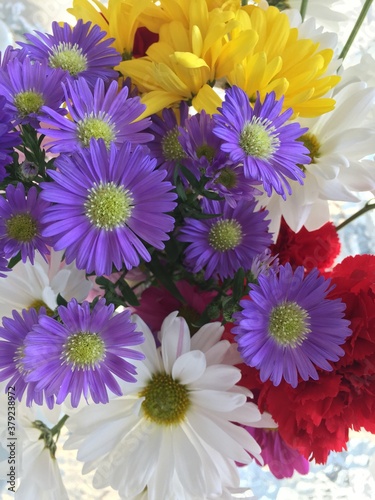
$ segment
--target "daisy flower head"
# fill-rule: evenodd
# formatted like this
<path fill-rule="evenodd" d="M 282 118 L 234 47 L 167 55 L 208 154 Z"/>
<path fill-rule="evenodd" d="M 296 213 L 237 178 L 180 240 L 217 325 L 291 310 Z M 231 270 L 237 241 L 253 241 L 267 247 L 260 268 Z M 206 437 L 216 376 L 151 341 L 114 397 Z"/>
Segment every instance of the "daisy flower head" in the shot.
<path fill-rule="evenodd" d="M 323 277 L 316 268 L 305 276 L 302 265 L 294 271 L 288 263 L 284 266 L 280 266 L 278 274 L 270 267 L 268 275 L 262 274 L 258 276 L 259 285 L 250 284 L 249 300 L 242 300 L 240 304 L 243 310 L 235 314 L 236 326 L 232 329 L 242 358 L 247 365 L 258 368 L 262 382 L 270 379 L 276 387 L 283 379 L 294 388 L 298 385 L 298 375 L 305 381 L 310 378 L 318 380 L 317 367 L 331 372 L 333 366 L 327 361 L 336 361 L 345 353 L 340 346 L 351 333 L 349 322 L 344 317 L 345 304 L 340 299 L 330 300 L 326 296 L 332 289 L 330 282 Z"/>
<path fill-rule="evenodd" d="M 92 140 L 89 149 L 78 152 L 71 156 L 62 155 L 55 161 L 58 171 L 48 171 L 54 182 L 42 183 L 42 199 L 56 202 L 45 211 L 42 220 L 45 225 L 44 236 L 51 237 L 55 250 L 64 250 L 67 263 L 72 262 L 75 258 L 78 269 L 84 269 L 89 273 L 93 272 L 97 275 L 111 275 L 113 264 L 118 271 L 124 264 L 128 270 L 139 265 L 141 258 L 149 262 L 151 257 L 142 240 L 160 250 L 164 248 L 163 242 L 169 238 L 168 233 L 174 228 L 174 219 L 165 213 L 174 210 L 176 195 L 171 192 L 172 184 L 164 180 L 166 171 L 155 170 L 155 161 L 149 158 L 141 146 L 137 146 L 132 150 L 131 142 L 124 143 L 118 150 L 113 143 L 108 151 L 103 140 L 97 141 Z"/>
<path fill-rule="evenodd" d="M 74 262 L 68 265 L 63 259 L 63 251 L 57 252 L 50 248 L 50 254 L 45 258 L 37 251 L 32 265 L 29 260 L 25 262 L 19 261 L 12 269 L 11 273 L 6 280 L 0 280 L 0 317 L 11 317 L 13 309 L 19 312 L 25 309 L 35 308 L 38 312 L 42 306 L 51 316 L 57 307 L 57 299 L 59 294 L 67 301 L 75 297 L 80 302 L 86 299 L 92 286 L 91 282 L 87 279 L 84 271 L 77 269 Z"/>
<path fill-rule="evenodd" d="M 44 228 L 44 223 L 40 219 L 50 205 L 50 203 L 41 199 L 35 186 L 31 187 L 26 195 L 25 189 L 23 184 L 19 183 L 16 186 L 9 184 L 5 191 L 6 198 L 0 197 L 0 242 L 3 246 L 5 257 L 10 258 L 21 252 L 22 261 L 25 262 L 29 258 L 31 263 L 33 264 L 36 249 L 43 255 L 49 254 L 49 250 L 47 246 L 49 239 L 41 235 Z"/>
<path fill-rule="evenodd" d="M 144 340 L 141 332 L 136 331 L 136 326 L 130 319 L 130 310 L 114 315 L 114 304 L 106 305 L 105 299 L 99 299 L 91 311 L 89 302 L 83 302 L 81 305 L 73 298 L 66 306 L 58 306 L 58 312 L 61 322 L 46 315 L 40 318 L 38 323 L 28 335 L 25 344 L 23 363 L 28 372 L 26 380 L 35 383 L 37 390 L 44 390 L 49 396 L 56 395 L 56 403 L 61 404 L 71 393 L 71 405 L 77 408 L 82 394 L 87 401 L 90 394 L 95 403 L 108 403 L 108 388 L 113 394 L 122 395 L 122 391 L 116 377 L 127 382 L 135 382 L 136 368 L 127 359 L 141 360 L 145 357 L 142 353 L 129 347 L 140 344 Z"/>
<path fill-rule="evenodd" d="M 265 219 L 267 211 L 255 211 L 256 202 L 243 200 L 233 207 L 224 201 L 209 200 L 205 198 L 202 202 L 202 209 L 204 214 L 212 214 L 212 217 L 203 219 L 186 218 L 179 235 L 178 239 L 189 244 L 185 251 L 185 263 L 194 274 L 205 268 L 205 280 L 216 274 L 222 279 L 234 277 L 237 270 L 241 267 L 248 271 L 251 267 L 253 258 L 266 249 L 271 243 L 272 239 L 268 229 L 269 222 Z"/>
<path fill-rule="evenodd" d="M 64 75 L 63 70 L 51 70 L 45 61 L 40 62 L 36 61 L 32 62 L 29 58 L 25 57 L 22 61 L 16 58 L 9 62 L 5 71 L 0 73 L 0 92 L 6 97 L 6 109 L 13 114 L 15 122 L 24 124 L 28 123 L 36 127 L 39 123 L 37 117 L 44 105 L 51 107 L 56 113 L 61 114 L 66 112 L 60 107 L 64 99 L 63 88 L 62 90 L 61 81 Z"/>
<path fill-rule="evenodd" d="M 51 139 L 49 145 L 50 151 L 54 153 L 71 152 L 81 148 L 88 148 L 91 139 L 102 139 L 108 148 L 112 142 L 118 147 L 126 141 L 136 144 L 148 142 L 154 137 L 149 133 L 143 132 L 149 126 L 150 118 L 137 120 L 146 107 L 140 102 L 140 97 L 128 97 L 128 86 L 123 87 L 119 92 L 117 81 L 113 81 L 106 90 L 104 79 L 97 79 L 92 89 L 84 78 L 79 78 L 73 82 L 67 82 L 67 86 L 63 85 L 68 112 L 71 118 L 64 117 L 48 106 L 42 108 L 43 116 L 40 117 L 44 125 L 37 130 Z"/>
<path fill-rule="evenodd" d="M 54 402 L 54 396 L 45 396 L 44 391 L 36 390 L 36 382 L 27 382 L 25 378 L 28 372 L 24 364 L 24 353 L 26 336 L 30 333 L 35 324 L 37 324 L 40 318 L 46 314 L 46 310 L 43 308 L 38 312 L 32 308 L 28 310 L 25 309 L 20 313 L 14 310 L 11 318 L 3 317 L 3 325 L 0 329 L 0 381 L 7 381 L 6 391 L 8 387 L 15 387 L 15 396 L 20 402 L 26 391 L 26 403 L 28 407 L 34 402 L 39 405 L 42 405 L 45 397 L 45 402 L 50 409 Z"/>
<path fill-rule="evenodd" d="M 36 35 L 30 34 L 25 34 L 26 42 L 18 42 L 31 59 L 39 61 L 47 61 L 50 68 L 60 68 L 66 72 L 67 79 L 73 80 L 79 77 L 84 77 L 92 87 L 99 77 L 107 81 L 117 79 L 118 73 L 112 68 L 121 62 L 121 55 L 111 46 L 113 39 L 106 38 L 106 33 L 97 26 L 79 19 L 74 27 L 65 22 L 61 27 L 57 22 L 52 22 L 52 34 L 44 34 L 36 31 Z"/>
<path fill-rule="evenodd" d="M 213 498 L 220 498 L 225 489 L 239 485 L 239 477 L 235 461 L 246 463 L 251 461 L 250 452 L 259 458 L 260 449 L 247 431 L 236 424 L 245 421 L 261 422 L 261 416 L 256 405 L 247 401 L 248 391 L 236 385 L 242 376 L 239 369 L 224 362 L 223 358 L 230 347 L 229 342 L 220 340 L 224 328 L 218 322 L 205 325 L 191 338 L 186 321 L 173 312 L 164 320 L 159 336 L 161 346 L 157 349 L 154 337 L 144 322 L 136 317 L 137 327 L 143 331 L 146 340 L 138 349 L 146 355 L 144 362 L 136 362 L 139 375 L 136 383 L 127 385 L 123 397 L 112 399 L 105 408 L 85 407 L 66 422 L 72 434 L 64 446 L 69 449 L 78 448 L 78 459 L 87 463 L 84 468 L 97 468 L 94 478 L 95 488 L 110 484 L 124 498 L 133 498 L 145 491 L 145 499 L 183 498 L 187 500 Z M 168 461 L 159 458 L 168 456 Z M 88 418 L 91 424 L 87 427 Z"/>
<path fill-rule="evenodd" d="M 21 143 L 20 135 L 18 131 L 14 131 L 12 123 L 12 114 L 4 109 L 6 105 L 6 99 L 4 96 L 0 96 L 0 182 L 2 182 L 7 175 L 5 167 L 13 162 L 11 155 L 13 152 L 13 148 L 19 146 Z"/>
<path fill-rule="evenodd" d="M 291 188 L 287 179 L 297 180 L 301 185 L 305 176 L 298 164 L 309 163 L 308 149 L 298 140 L 307 129 L 302 129 L 298 123 L 284 124 L 293 114 L 292 108 L 282 112 L 283 97 L 277 102 L 274 91 L 267 95 L 262 103 L 258 94 L 253 108 L 245 92 L 238 87 L 234 86 L 226 91 L 225 99 L 221 108 L 217 108 L 221 114 L 214 114 L 215 127 L 212 132 L 222 139 L 221 149 L 229 154 L 230 158 L 233 162 L 243 162 L 245 176 L 256 181 L 261 181 L 268 196 L 270 196 L 273 190 L 285 199 L 286 193 L 291 194 Z"/>

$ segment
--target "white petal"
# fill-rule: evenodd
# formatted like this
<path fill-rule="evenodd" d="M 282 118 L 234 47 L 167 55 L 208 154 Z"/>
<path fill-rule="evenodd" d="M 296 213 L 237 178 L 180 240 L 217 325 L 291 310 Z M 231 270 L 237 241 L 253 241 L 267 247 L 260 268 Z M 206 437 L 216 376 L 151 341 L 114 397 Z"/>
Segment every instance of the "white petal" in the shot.
<path fill-rule="evenodd" d="M 176 359 L 183 354 L 190 351 L 190 332 L 186 321 L 181 317 L 177 316 L 179 312 L 173 312 L 165 319 L 160 330 L 161 352 L 165 370 L 167 373 L 171 373 L 173 365 Z"/>
<path fill-rule="evenodd" d="M 190 351 L 177 358 L 172 368 L 172 375 L 173 379 L 178 380 L 181 384 L 186 385 L 190 384 L 195 381 L 199 379 L 204 373 L 206 369 L 206 359 L 204 354 L 200 351 Z"/>
<path fill-rule="evenodd" d="M 191 345 L 192 349 L 196 349 L 205 352 L 211 347 L 221 340 L 221 338 L 224 331 L 224 326 L 222 326 L 220 322 L 212 322 L 214 323 L 209 323 L 201 327 L 193 336 L 191 340 Z"/>
<path fill-rule="evenodd" d="M 200 389 L 227 390 L 233 387 L 241 378 L 241 372 L 238 368 L 226 365 L 211 365 L 206 368 L 205 372 L 201 378 L 195 382 L 192 386 L 195 390 L 199 388 Z"/>
<path fill-rule="evenodd" d="M 214 411 L 221 412 L 230 412 L 239 407 L 244 405 L 247 399 L 245 395 L 241 394 L 221 391 L 209 390 L 202 390 L 198 391 L 192 391 L 190 395 L 191 401 L 197 405 L 203 408 Z"/>

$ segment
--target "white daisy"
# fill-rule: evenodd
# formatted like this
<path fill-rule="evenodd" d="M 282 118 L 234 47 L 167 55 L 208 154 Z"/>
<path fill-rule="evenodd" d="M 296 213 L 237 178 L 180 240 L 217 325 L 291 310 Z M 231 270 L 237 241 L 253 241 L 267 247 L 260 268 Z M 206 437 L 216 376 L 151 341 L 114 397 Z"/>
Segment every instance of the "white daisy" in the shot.
<path fill-rule="evenodd" d="M 75 266 L 74 262 L 68 265 L 62 260 L 63 255 L 62 251 L 57 252 L 51 249 L 51 254 L 48 258 L 49 262 L 46 262 L 41 255 L 37 252 L 35 257 L 34 266 L 28 261 L 25 263 L 21 262 L 17 263 L 5 279 L 0 279 L 0 319 L 5 316 L 12 317 L 12 310 L 20 311 L 32 307 L 38 308 L 44 306 L 53 311 L 57 306 L 56 298 L 59 294 L 67 301 L 75 297 L 80 303 L 86 298 L 93 284 L 86 277 L 85 271 L 79 270 Z"/>
<path fill-rule="evenodd" d="M 375 107 L 375 88 L 368 88 L 363 81 L 346 85 L 335 95 L 336 106 L 334 110 L 317 118 L 300 120 L 301 126 L 306 126 L 310 129 L 303 137 L 305 144 L 311 151 L 312 162 L 304 167 L 306 176 L 303 186 L 292 180 L 292 194 L 285 201 L 279 196 L 272 195 L 269 199 L 265 194 L 260 198 L 259 203 L 268 209 L 271 221 L 270 230 L 277 238 L 281 215 L 285 218 L 288 225 L 296 232 L 304 226 L 311 231 L 317 229 L 330 220 L 329 200 L 358 202 L 357 192 L 375 190 L 375 161 L 363 159 L 374 152 L 375 130 L 374 121 L 370 120 L 363 126 L 366 116 L 370 117 Z"/>
<path fill-rule="evenodd" d="M 60 409 L 50 410 L 36 406 L 29 408 L 21 401 L 16 407 L 16 439 L 14 443 L 15 460 L 14 471 L 16 478 L 14 487 L 18 498 L 25 500 L 68 500 L 68 495 L 64 486 L 55 454 L 56 449 L 52 444 L 51 440 L 42 438 L 42 434 L 47 435 L 45 431 L 52 428 L 58 421 L 60 416 Z M 10 453 L 10 448 L 7 448 L 7 456 L 0 461 L 0 477 L 6 477 L 10 470 L 9 458 L 14 457 Z M 6 421 L 5 411 L 7 407 L 8 399 L 7 394 L 0 394 L 0 418 L 2 422 Z M 8 444 L 12 442 L 7 437 L 5 426 L 3 431 L 0 435 L 0 441 Z M 7 487 L 14 485 L 10 482 Z"/>
<path fill-rule="evenodd" d="M 201 499 L 230 497 L 229 489 L 239 487 L 239 477 L 235 461 L 245 464 L 251 462 L 250 453 L 259 459 L 260 448 L 246 430 L 234 423 L 245 424 L 262 420 L 256 405 L 247 401 L 249 391 L 236 385 L 242 376 L 240 370 L 223 362 L 231 348 L 229 342 L 220 340 L 223 330 L 219 323 L 212 323 L 204 326 L 191 338 L 186 321 L 174 312 L 164 320 L 160 333 L 161 346 L 157 348 L 151 332 L 142 320 L 135 316 L 138 330 L 142 330 L 145 337 L 145 343 L 137 347 L 147 356 L 143 362 L 136 362 L 138 375 L 136 383 L 123 385 L 124 396 L 111 400 L 108 404 L 85 407 L 66 422 L 72 435 L 64 445 L 69 449 L 78 449 L 77 459 L 85 462 L 83 473 L 96 469 L 93 485 L 98 488 L 110 485 L 125 498 L 146 498 L 150 500 Z"/>

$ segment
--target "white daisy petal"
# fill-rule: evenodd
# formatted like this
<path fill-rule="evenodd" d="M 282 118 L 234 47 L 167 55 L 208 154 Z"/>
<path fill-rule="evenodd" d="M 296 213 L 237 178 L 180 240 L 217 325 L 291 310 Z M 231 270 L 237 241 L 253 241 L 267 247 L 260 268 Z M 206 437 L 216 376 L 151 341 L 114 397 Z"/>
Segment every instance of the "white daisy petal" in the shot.
<path fill-rule="evenodd" d="M 181 384 L 185 385 L 190 384 L 198 379 L 202 376 L 206 369 L 206 359 L 204 354 L 200 351 L 191 351 L 184 354 L 177 358 L 172 368 L 172 375 L 173 379 L 178 380 Z"/>

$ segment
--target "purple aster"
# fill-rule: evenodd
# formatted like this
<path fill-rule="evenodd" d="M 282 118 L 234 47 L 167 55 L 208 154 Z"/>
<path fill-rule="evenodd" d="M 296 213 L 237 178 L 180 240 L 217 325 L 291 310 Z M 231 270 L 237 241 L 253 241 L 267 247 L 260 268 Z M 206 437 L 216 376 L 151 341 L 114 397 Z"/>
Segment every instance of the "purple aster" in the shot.
<path fill-rule="evenodd" d="M 304 457 L 295 449 L 288 445 L 281 436 L 277 429 L 271 429 L 255 428 L 245 427 L 254 438 L 261 448 L 261 456 L 263 459 L 263 465 L 268 465 L 271 473 L 278 479 L 288 478 L 292 477 L 295 471 L 303 475 L 309 473 L 309 461 Z M 255 458 L 258 464 L 258 460 Z"/>
<path fill-rule="evenodd" d="M 66 249 L 66 262 L 71 263 L 75 258 L 78 269 L 85 269 L 89 273 L 94 272 L 98 275 L 110 275 L 112 271 L 112 263 L 119 271 L 125 263 L 127 270 L 139 265 L 140 257 L 149 262 L 151 258 L 141 239 L 158 249 L 164 249 L 163 241 L 169 239 L 168 232 L 173 231 L 174 219 L 165 213 L 174 210 L 176 194 L 171 192 L 172 184 L 164 180 L 166 172 L 161 170 L 155 170 L 155 160 L 150 159 L 141 146 L 136 146 L 132 151 L 132 145 L 126 142 L 118 150 L 113 143 L 108 151 L 103 140 L 97 141 L 92 140 L 89 149 L 78 152 L 72 156 L 62 155 L 54 162 L 59 171 L 47 171 L 55 182 L 41 183 L 43 199 L 56 202 L 45 213 L 41 220 L 47 225 L 43 235 L 53 238 L 55 250 Z"/>
<path fill-rule="evenodd" d="M 39 198 L 36 186 L 31 187 L 26 195 L 23 183 L 18 183 L 17 186 L 8 185 L 6 189 L 6 198 L 0 197 L 0 242 L 3 247 L 6 258 L 10 258 L 16 255 L 20 250 L 23 263 L 29 258 L 31 263 L 34 263 L 35 250 L 37 250 L 43 255 L 49 254 L 49 250 L 47 247 L 50 241 L 41 235 L 44 225 L 41 221 L 41 216 L 51 204 Z"/>
<path fill-rule="evenodd" d="M 316 268 L 304 277 L 304 269 L 301 265 L 294 272 L 288 262 L 285 266 L 280 266 L 278 274 L 271 268 L 268 275 L 261 274 L 258 278 L 259 285 L 250 285 L 249 300 L 242 300 L 240 304 L 243 310 L 235 314 L 236 325 L 231 331 L 236 335 L 235 339 L 238 344 L 238 349 L 245 363 L 260 370 L 260 378 L 262 382 L 270 379 L 276 387 L 283 379 L 293 387 L 298 385 L 298 374 L 305 381 L 311 378 L 317 381 L 318 375 L 315 366 L 331 372 L 332 367 L 328 361 L 336 361 L 345 353 L 340 346 L 351 333 L 348 320 L 343 319 L 345 306 L 341 299 L 329 300 L 326 295 L 332 290 L 330 282 L 323 277 Z"/>
<path fill-rule="evenodd" d="M 231 160 L 236 163 L 243 162 L 245 176 L 256 181 L 261 181 L 267 194 L 271 196 L 272 188 L 285 199 L 286 191 L 291 195 L 291 188 L 287 178 L 297 181 L 302 185 L 305 175 L 298 165 L 310 163 L 309 150 L 298 139 L 308 130 L 297 123 L 284 124 L 292 115 L 294 111 L 290 108 L 282 113 L 283 97 L 277 102 L 274 92 L 267 94 L 262 104 L 258 95 L 253 108 L 245 92 L 238 87 L 234 86 L 226 91 L 226 95 L 222 107 L 217 109 L 222 113 L 213 115 L 216 125 L 213 130 L 215 134 L 223 140 L 222 150 L 229 153 Z"/>
<path fill-rule="evenodd" d="M 255 211 L 256 202 L 239 201 L 236 207 L 232 207 L 224 201 L 202 200 L 202 210 L 204 214 L 221 214 L 220 216 L 203 219 L 185 218 L 185 225 L 181 228 L 178 240 L 189 243 L 185 251 L 185 263 L 192 272 L 196 273 L 205 268 L 205 279 L 209 278 L 214 274 L 218 274 L 220 278 L 232 278 L 240 267 L 250 270 L 253 258 L 266 249 L 272 242 L 272 238 L 268 230 L 269 221 L 264 220 L 268 211 Z"/>
<path fill-rule="evenodd" d="M 208 167 L 205 175 L 210 179 L 205 186 L 206 189 L 216 192 L 220 196 L 232 207 L 235 207 L 238 201 L 243 200 L 252 201 L 256 195 L 261 195 L 262 193 L 256 186 L 262 183 L 246 178 L 244 174 L 242 165 L 235 166 L 230 160 L 226 163 L 213 165 Z"/>
<path fill-rule="evenodd" d="M 82 393 L 86 401 L 90 394 L 95 403 L 109 403 L 108 390 L 117 395 L 122 395 L 122 390 L 116 378 L 129 382 L 135 382 L 136 368 L 127 359 L 143 360 L 144 354 L 128 347 L 141 344 L 144 340 L 143 333 L 136 331 L 136 325 L 131 320 L 131 314 L 129 310 L 114 315 L 114 304 L 106 306 L 105 299 L 100 299 L 90 311 L 90 303 L 85 302 L 81 305 L 73 298 L 66 306 L 58 306 L 58 312 L 61 322 L 44 315 L 26 338 L 23 363 L 28 372 L 26 381 L 35 382 L 37 390 L 45 390 L 48 395 L 56 395 L 56 403 L 61 404 L 70 392 L 72 407 L 78 407 Z"/>
<path fill-rule="evenodd" d="M 13 149 L 21 144 L 21 140 L 19 132 L 13 130 L 13 126 L 11 122 L 12 117 L 10 113 L 4 110 L 6 100 L 4 96 L 0 96 L 0 181 L 1 183 L 8 174 L 5 169 L 5 167 L 13 162 L 11 154 L 13 153 Z"/>
<path fill-rule="evenodd" d="M 3 317 L 3 325 L 0 329 L 0 381 L 7 381 L 6 391 L 9 386 L 15 387 L 15 396 L 20 402 L 26 390 L 26 405 L 29 406 L 34 402 L 39 405 L 43 405 L 43 391 L 36 391 L 36 382 L 26 382 L 25 377 L 27 373 L 23 363 L 24 359 L 25 338 L 42 316 L 46 314 L 45 308 L 41 308 L 39 312 L 32 308 L 27 311 L 24 309 L 21 314 L 15 310 L 13 312 L 13 318 Z M 52 409 L 54 401 L 54 396 L 50 396 L 45 398 L 48 407 Z"/>
<path fill-rule="evenodd" d="M 162 117 L 155 115 L 151 116 L 152 123 L 149 130 L 155 138 L 147 144 L 150 150 L 150 155 L 157 160 L 157 166 L 168 171 L 167 179 L 172 181 L 175 168 L 177 164 L 186 158 L 186 154 L 183 149 L 179 140 L 181 133 L 179 126 L 183 127 L 188 117 L 188 107 L 186 102 L 182 101 L 178 111 L 171 108 L 164 108 L 162 112 Z"/>
<path fill-rule="evenodd" d="M 137 120 L 146 108 L 140 101 L 139 97 L 128 98 L 128 87 L 124 87 L 118 92 L 118 82 L 113 80 L 106 91 L 103 79 L 96 80 L 94 89 L 90 88 L 84 78 L 79 78 L 77 82 L 68 82 L 67 87 L 63 84 L 67 106 L 71 118 L 63 117 L 52 109 L 47 107 L 42 108 L 43 113 L 48 116 L 43 116 L 43 123 L 52 128 L 39 128 L 38 131 L 48 137 L 54 138 L 50 143 L 50 150 L 55 153 L 62 152 L 71 152 L 81 148 L 88 148 L 91 139 L 103 139 L 107 146 L 114 142 L 118 148 L 125 140 L 135 144 L 146 143 L 154 138 L 150 133 L 143 132 L 150 122 L 149 118 Z"/>
<path fill-rule="evenodd" d="M 60 107 L 64 99 L 63 90 L 61 84 L 61 80 L 65 73 L 61 70 L 52 70 L 47 66 L 46 62 L 33 62 L 26 57 L 22 62 L 18 59 L 14 59 L 8 63 L 6 71 L 0 71 L 0 93 L 6 97 L 6 110 L 10 112 L 16 123 L 29 123 L 35 127 L 37 127 L 39 123 L 36 117 L 40 113 L 41 107 L 45 105 L 50 107 L 60 114 L 67 112 Z"/>
<path fill-rule="evenodd" d="M 74 27 L 66 23 L 61 26 L 56 22 L 52 22 L 52 35 L 36 32 L 37 36 L 30 34 L 24 34 L 29 43 L 17 42 L 33 60 L 46 61 L 51 68 L 60 68 L 64 70 L 67 78 L 71 80 L 82 76 L 93 87 L 97 79 L 101 78 L 107 81 L 117 79 L 118 74 L 113 68 L 121 62 L 121 56 L 111 45 L 114 39 L 105 37 L 108 35 L 97 26 L 79 19 Z"/>

